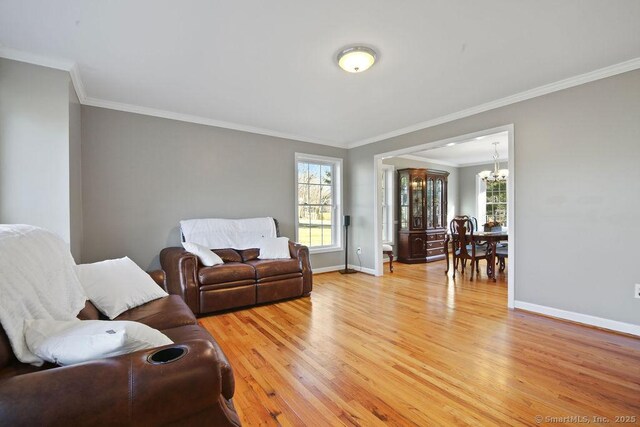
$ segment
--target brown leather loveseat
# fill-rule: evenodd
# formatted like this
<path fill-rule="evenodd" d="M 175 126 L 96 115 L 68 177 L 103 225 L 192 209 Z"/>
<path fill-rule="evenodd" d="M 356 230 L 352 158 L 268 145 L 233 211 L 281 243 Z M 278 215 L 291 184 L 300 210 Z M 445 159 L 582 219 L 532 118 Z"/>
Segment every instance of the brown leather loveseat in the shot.
<path fill-rule="evenodd" d="M 16 359 L 4 330 L 0 327 L 0 424 L 10 426 L 34 426 L 38 425 L 61 426 L 121 426 L 195 425 L 240 426 L 239 420 L 232 402 L 235 387 L 232 369 L 222 351 L 212 336 L 198 324 L 194 315 L 179 297 L 171 295 L 129 310 L 115 319 L 141 322 L 161 331 L 172 340 L 175 344 L 157 348 L 65 367 L 49 364 L 38 367 L 21 363 Z M 77 317 L 84 320 L 100 318 L 99 311 L 88 301 Z M 150 274 L 164 288 L 164 272 L 158 271 Z"/>
<path fill-rule="evenodd" d="M 232 249 L 213 249 L 215 253 L 222 258 L 225 264 L 208 267 L 202 266 L 196 256 L 179 247 L 171 247 L 163 249 L 160 254 L 161 265 L 167 275 L 167 291 L 171 294 L 181 296 L 195 314 L 200 314 L 309 295 L 312 290 L 312 274 L 309 257 L 309 252 L 307 246 L 289 242 L 290 259 L 258 259 L 259 249 L 236 250 Z"/>

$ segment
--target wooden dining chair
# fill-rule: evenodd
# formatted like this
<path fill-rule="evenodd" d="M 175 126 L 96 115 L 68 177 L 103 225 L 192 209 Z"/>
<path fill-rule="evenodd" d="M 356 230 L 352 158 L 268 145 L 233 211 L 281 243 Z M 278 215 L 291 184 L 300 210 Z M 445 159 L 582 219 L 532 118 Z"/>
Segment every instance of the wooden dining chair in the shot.
<path fill-rule="evenodd" d="M 453 219 L 450 225 L 453 246 L 454 268 L 453 278 L 455 278 L 458 263 L 462 262 L 462 275 L 466 266 L 466 261 L 469 260 L 471 268 L 471 280 L 473 280 L 474 274 L 474 269 L 479 275 L 479 261 L 482 259 L 487 259 L 487 253 L 485 249 L 481 249 L 476 246 L 474 240 L 474 227 L 468 216 L 461 216 Z"/>
<path fill-rule="evenodd" d="M 458 251 L 460 244 L 459 238 L 456 233 L 454 225 L 454 220 L 458 219 L 467 221 L 467 228 L 472 227 L 473 225 L 469 216 L 465 215 L 459 215 L 449 222 L 449 232 L 452 251 L 452 262 L 454 271 L 457 270 L 459 264 Z M 447 257 L 447 269 L 444 273 L 448 273 L 449 267 L 449 261 Z M 448 248 L 446 252 L 448 253 Z M 454 275 L 455 278 L 455 272 Z"/>
<path fill-rule="evenodd" d="M 497 263 L 499 267 L 499 271 L 502 272 L 505 270 L 506 266 L 506 259 L 508 256 L 508 243 L 504 242 L 506 243 L 498 243 L 496 249 L 496 253 Z"/>

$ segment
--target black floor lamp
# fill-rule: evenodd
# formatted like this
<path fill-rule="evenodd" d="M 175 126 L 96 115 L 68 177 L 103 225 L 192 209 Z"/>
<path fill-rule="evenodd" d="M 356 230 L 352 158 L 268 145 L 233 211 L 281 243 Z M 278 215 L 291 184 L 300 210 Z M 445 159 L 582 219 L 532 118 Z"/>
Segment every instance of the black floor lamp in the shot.
<path fill-rule="evenodd" d="M 350 274 L 357 273 L 357 270 L 348 268 L 348 255 L 349 251 L 348 246 L 348 228 L 350 225 L 350 216 L 345 214 L 343 223 L 344 221 L 345 234 L 344 232 L 345 238 L 345 268 L 338 271 L 342 274 Z"/>

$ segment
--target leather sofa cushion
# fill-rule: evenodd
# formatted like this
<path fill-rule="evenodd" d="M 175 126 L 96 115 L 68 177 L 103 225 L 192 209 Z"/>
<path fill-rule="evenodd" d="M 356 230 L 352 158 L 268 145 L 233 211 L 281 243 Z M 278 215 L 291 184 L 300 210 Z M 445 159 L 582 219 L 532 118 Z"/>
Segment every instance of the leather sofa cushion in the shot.
<path fill-rule="evenodd" d="M 238 251 L 242 259 L 242 262 L 245 262 L 254 260 L 258 258 L 260 254 L 260 249 L 258 248 L 251 248 L 253 249 L 239 250 Z"/>
<path fill-rule="evenodd" d="M 83 309 L 78 313 L 77 318 L 81 320 L 97 320 L 102 318 L 99 311 L 91 301 L 87 300 Z"/>
<path fill-rule="evenodd" d="M 180 296 L 174 295 L 169 296 L 158 299 L 126 311 L 113 320 L 121 320 L 136 321 L 147 325 L 153 328 L 160 330 L 168 329 L 186 325 L 196 325 L 197 321 L 194 315 L 188 307 L 183 301 Z"/>
<path fill-rule="evenodd" d="M 242 259 L 239 253 L 233 249 L 229 249 L 227 248 L 225 249 L 213 249 L 213 252 L 217 254 L 225 263 L 232 262 L 242 262 Z"/>
<path fill-rule="evenodd" d="M 203 285 L 208 285 L 229 282 L 235 282 L 250 279 L 256 279 L 255 271 L 253 267 L 247 264 L 231 262 L 210 267 L 204 267 L 199 270 L 198 275 L 199 282 Z"/>
<path fill-rule="evenodd" d="M 222 395 L 227 399 L 232 399 L 235 389 L 235 383 L 232 368 L 228 361 L 225 354 L 220 348 L 218 344 L 205 328 L 198 325 L 188 325 L 166 330 L 162 332 L 175 342 L 179 343 L 191 340 L 206 340 L 212 343 L 221 363 L 222 385 Z"/>
<path fill-rule="evenodd" d="M 290 259 L 257 260 L 255 260 L 245 263 L 255 268 L 257 279 L 294 273 L 301 272 L 299 260 L 294 258 Z"/>
<path fill-rule="evenodd" d="M 13 361 L 17 360 L 14 355 L 10 342 L 4 330 L 0 324 L 0 368 L 4 368 L 4 367 L 9 365 Z"/>
<path fill-rule="evenodd" d="M 259 283 L 257 286 L 257 302 L 261 303 L 274 301 L 301 296 L 302 295 L 303 287 L 303 279 L 301 275 L 299 277 L 273 281 L 264 283 Z"/>
<path fill-rule="evenodd" d="M 203 290 L 216 285 L 210 285 L 200 288 L 199 303 L 200 313 L 207 313 L 215 311 L 225 310 L 245 306 L 256 305 L 256 285 L 254 280 L 245 280 L 246 284 L 240 285 L 244 282 L 233 282 L 233 287 L 226 287 L 215 289 Z"/>

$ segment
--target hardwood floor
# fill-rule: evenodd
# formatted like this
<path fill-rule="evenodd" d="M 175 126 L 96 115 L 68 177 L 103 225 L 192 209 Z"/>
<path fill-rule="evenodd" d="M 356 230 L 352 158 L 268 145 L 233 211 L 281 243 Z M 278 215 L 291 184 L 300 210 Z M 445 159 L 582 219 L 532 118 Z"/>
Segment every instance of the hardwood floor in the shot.
<path fill-rule="evenodd" d="M 345 275 L 330 273 L 314 276 L 314 289 L 310 297 L 199 319 L 216 338 L 233 364 L 236 380 L 235 404 L 244 425 L 364 425 L 537 425 L 536 416 L 542 416 L 542 425 L 551 425 L 547 417 L 586 416 L 595 425 L 594 416 L 607 417 L 614 426 L 617 416 L 635 417 L 634 425 L 640 423 L 640 339 L 616 334 L 506 308 L 505 274 L 500 274 L 497 283 L 489 282 L 482 271 L 479 280 L 470 282 L 467 275 L 453 279 L 444 275 L 443 262 L 424 265 L 394 264 L 394 273 L 378 278 L 363 274 Z"/>

